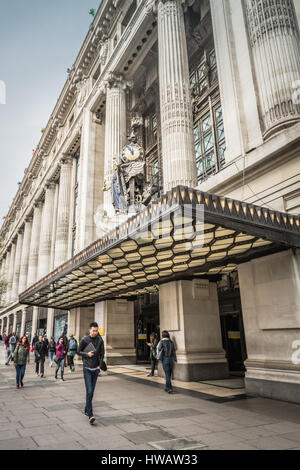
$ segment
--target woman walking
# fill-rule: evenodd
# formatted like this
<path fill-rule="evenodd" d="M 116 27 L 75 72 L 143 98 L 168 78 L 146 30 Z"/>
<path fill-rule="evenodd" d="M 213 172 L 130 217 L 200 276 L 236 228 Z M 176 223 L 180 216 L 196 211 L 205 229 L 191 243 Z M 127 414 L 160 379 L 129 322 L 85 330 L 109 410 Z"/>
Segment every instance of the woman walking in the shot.
<path fill-rule="evenodd" d="M 68 364 L 70 369 L 69 372 L 73 372 L 75 371 L 74 358 L 78 348 L 77 340 L 75 338 L 73 334 L 70 334 L 68 343 L 67 352 Z"/>
<path fill-rule="evenodd" d="M 56 343 L 53 336 L 51 339 L 49 343 L 49 357 L 50 367 L 54 366 L 53 365 L 53 359 L 54 355 L 56 352 Z"/>
<path fill-rule="evenodd" d="M 153 377 L 155 373 L 155 368 L 157 363 L 156 354 L 156 350 L 158 343 L 158 339 L 156 333 L 152 332 L 150 336 L 150 343 L 146 343 L 150 348 L 150 353 L 151 369 L 151 373 L 147 376 L 149 377 Z"/>
<path fill-rule="evenodd" d="M 158 343 L 157 348 L 157 359 L 162 361 L 162 365 L 165 373 L 166 383 L 165 391 L 169 393 L 173 393 L 172 385 L 171 382 L 171 378 L 173 367 L 174 362 L 177 362 L 177 360 L 174 343 L 171 340 L 168 331 L 164 330 L 162 333 L 162 340 Z"/>
<path fill-rule="evenodd" d="M 25 374 L 26 366 L 26 362 L 29 362 L 29 357 L 30 345 L 26 336 L 22 336 L 15 349 L 14 354 L 13 360 L 16 368 L 16 388 L 19 389 L 19 388 L 24 386 L 23 379 Z"/>
<path fill-rule="evenodd" d="M 39 340 L 34 343 L 34 348 L 36 367 L 36 374 L 38 377 L 39 373 L 39 367 L 40 369 L 40 377 L 44 377 L 44 366 L 45 358 L 47 350 L 47 346 L 45 342 L 43 341 L 43 337 L 40 335 L 38 339 Z"/>
<path fill-rule="evenodd" d="M 64 381 L 63 374 L 64 376 L 64 368 L 65 362 L 66 350 L 64 344 L 64 340 L 62 336 L 61 338 L 60 336 L 58 345 L 56 347 L 56 354 L 55 363 L 56 361 L 55 379 L 59 378 L 57 376 L 59 368 L 61 369 L 61 381 Z"/>

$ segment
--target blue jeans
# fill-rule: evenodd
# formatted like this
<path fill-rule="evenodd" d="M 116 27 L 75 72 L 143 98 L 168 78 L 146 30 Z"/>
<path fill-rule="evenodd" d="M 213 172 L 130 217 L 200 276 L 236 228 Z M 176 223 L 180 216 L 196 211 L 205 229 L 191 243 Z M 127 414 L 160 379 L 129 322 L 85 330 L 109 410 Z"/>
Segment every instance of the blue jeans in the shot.
<path fill-rule="evenodd" d="M 166 387 L 168 390 L 172 390 L 171 377 L 173 366 L 173 359 L 169 357 L 164 357 L 162 361 L 163 368 L 165 373 L 166 383 Z"/>
<path fill-rule="evenodd" d="M 55 377 L 57 377 L 58 371 L 60 367 L 61 369 L 61 379 L 63 379 L 64 371 L 65 360 L 64 358 L 60 358 L 57 363 L 55 373 Z"/>
<path fill-rule="evenodd" d="M 93 396 L 98 376 L 100 372 L 98 368 L 96 371 L 92 371 L 84 367 L 83 370 L 84 377 L 86 389 L 86 403 L 85 412 L 88 416 L 89 418 L 93 416 L 92 403 Z"/>
<path fill-rule="evenodd" d="M 49 360 L 51 364 L 53 361 L 54 351 L 49 351 Z"/>
<path fill-rule="evenodd" d="M 22 365 L 16 365 L 16 384 L 20 386 L 23 381 L 23 379 L 25 374 L 26 364 Z"/>

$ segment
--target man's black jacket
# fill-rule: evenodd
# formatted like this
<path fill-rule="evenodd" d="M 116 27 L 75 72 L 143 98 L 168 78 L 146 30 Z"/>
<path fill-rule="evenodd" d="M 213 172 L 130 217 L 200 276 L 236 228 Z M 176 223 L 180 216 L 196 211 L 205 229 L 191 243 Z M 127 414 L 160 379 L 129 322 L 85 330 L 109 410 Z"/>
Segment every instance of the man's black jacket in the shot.
<path fill-rule="evenodd" d="M 82 338 L 77 351 L 77 354 L 82 357 L 83 363 L 83 367 L 92 368 L 96 368 L 101 365 L 104 358 L 105 351 L 104 346 L 104 341 L 99 333 L 97 336 L 93 338 L 89 335 Z M 86 346 L 91 342 L 95 348 L 95 354 L 91 357 L 88 356 L 88 353 L 83 352 Z"/>

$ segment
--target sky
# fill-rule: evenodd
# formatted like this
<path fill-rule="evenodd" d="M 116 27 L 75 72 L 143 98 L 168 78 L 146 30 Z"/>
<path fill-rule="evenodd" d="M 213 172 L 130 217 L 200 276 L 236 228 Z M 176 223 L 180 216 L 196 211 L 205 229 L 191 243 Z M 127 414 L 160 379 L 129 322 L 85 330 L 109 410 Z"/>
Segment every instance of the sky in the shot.
<path fill-rule="evenodd" d="M 89 13 L 90 8 L 97 10 L 101 0 L 16 0 L 12 2 L 8 0 L 0 0 L 0 103 L 4 100 L 1 91 L 5 82 L 6 94 L 5 104 L 0 104 L 0 225 L 4 222 L 2 218 L 7 213 L 18 188 L 18 183 L 24 177 L 24 170 L 29 164 L 32 157 L 32 151 L 37 145 L 41 136 L 41 129 L 45 127 L 67 78 L 67 68 L 71 68 L 79 51 L 93 18 Z"/>

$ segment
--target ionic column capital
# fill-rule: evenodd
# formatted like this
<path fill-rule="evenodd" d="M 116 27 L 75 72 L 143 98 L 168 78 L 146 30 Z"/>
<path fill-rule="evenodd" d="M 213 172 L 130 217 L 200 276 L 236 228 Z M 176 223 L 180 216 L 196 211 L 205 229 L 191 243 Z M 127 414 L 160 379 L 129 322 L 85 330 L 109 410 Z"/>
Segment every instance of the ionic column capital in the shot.
<path fill-rule="evenodd" d="M 20 227 L 18 230 L 18 234 L 21 235 L 24 233 L 24 227 Z"/>
<path fill-rule="evenodd" d="M 69 154 L 68 153 L 64 153 L 60 159 L 60 166 L 65 165 L 71 165 L 73 161 L 73 157 Z"/>
<path fill-rule="evenodd" d="M 182 5 L 184 11 L 186 11 L 188 7 L 192 6 L 194 4 L 195 0 L 149 0 L 146 2 L 145 9 L 147 13 L 148 14 L 153 13 L 156 15 L 158 11 L 158 5 L 161 3 L 172 3 L 174 2 L 179 4 Z"/>
<path fill-rule="evenodd" d="M 29 215 L 25 217 L 25 222 L 29 223 L 32 222 L 33 218 L 33 216 L 31 215 Z"/>
<path fill-rule="evenodd" d="M 128 89 L 132 89 L 134 84 L 133 80 L 126 80 L 122 74 L 115 74 L 117 73 L 110 72 L 106 81 L 106 84 L 107 88 L 117 88 L 117 87 L 125 91 Z"/>
<path fill-rule="evenodd" d="M 55 189 L 56 185 L 57 185 L 57 181 L 51 180 L 50 179 L 46 181 L 45 185 L 46 189 Z"/>
<path fill-rule="evenodd" d="M 35 200 L 34 203 L 34 208 L 41 208 L 43 205 L 43 201 L 37 200 Z"/>

